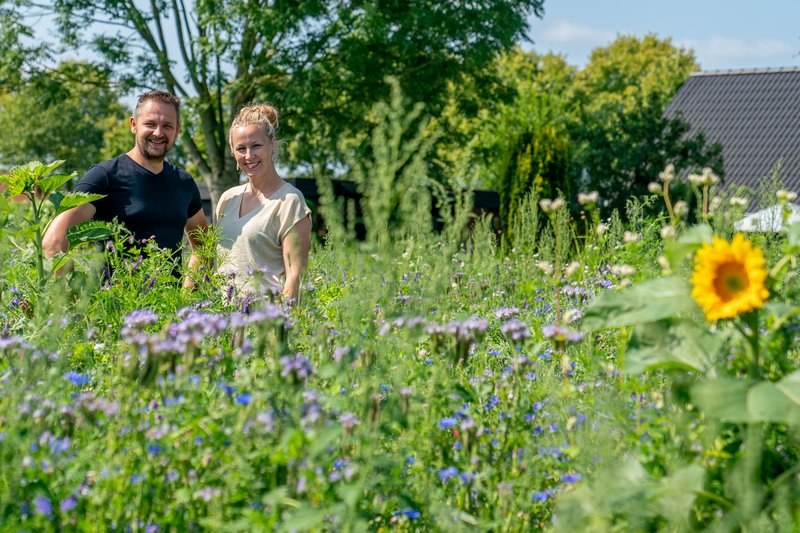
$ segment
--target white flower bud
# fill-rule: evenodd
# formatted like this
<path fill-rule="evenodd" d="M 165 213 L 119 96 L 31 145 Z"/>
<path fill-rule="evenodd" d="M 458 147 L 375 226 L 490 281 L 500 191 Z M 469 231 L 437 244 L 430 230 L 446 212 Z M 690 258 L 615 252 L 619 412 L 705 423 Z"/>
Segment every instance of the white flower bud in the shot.
<path fill-rule="evenodd" d="M 573 276 L 581 269 L 581 263 L 577 261 L 573 261 L 566 266 L 565 271 L 566 276 L 571 278 Z"/>
<path fill-rule="evenodd" d="M 552 210 L 552 200 L 548 199 L 543 199 L 539 201 L 539 205 L 543 212 L 548 213 Z"/>
<path fill-rule="evenodd" d="M 596 190 L 588 193 L 579 193 L 577 198 L 580 205 L 595 204 L 599 201 L 599 194 Z"/>
<path fill-rule="evenodd" d="M 601 223 L 600 223 L 596 226 L 595 230 L 598 236 L 602 236 L 606 234 L 609 228 L 607 224 Z"/>
<path fill-rule="evenodd" d="M 665 240 L 671 239 L 675 238 L 676 234 L 676 228 L 672 225 L 666 225 L 661 230 L 661 238 Z"/>
<path fill-rule="evenodd" d="M 641 240 L 641 234 L 628 231 L 625 231 L 623 235 L 623 241 L 626 243 L 633 243 L 637 242 Z"/>
<path fill-rule="evenodd" d="M 704 176 L 697 174 L 692 173 L 688 175 L 688 180 L 691 184 L 695 185 L 700 186 L 704 185 L 705 179 L 704 181 Z"/>
<path fill-rule="evenodd" d="M 665 183 L 669 183 L 674 180 L 675 176 L 674 164 L 668 164 L 663 171 L 659 173 L 658 177 L 661 181 Z"/>
<path fill-rule="evenodd" d="M 681 217 L 686 215 L 689 211 L 689 207 L 687 202 L 681 200 L 675 203 L 674 208 L 674 213 L 677 217 Z"/>
<path fill-rule="evenodd" d="M 777 200 L 782 203 L 794 201 L 797 197 L 797 193 L 783 189 L 776 191 Z"/>
<path fill-rule="evenodd" d="M 537 268 L 539 268 L 544 274 L 548 275 L 552 274 L 553 270 L 553 265 L 550 263 L 546 261 L 538 261 L 536 264 Z"/>
<path fill-rule="evenodd" d="M 652 194 L 659 195 L 663 194 L 663 186 L 660 184 L 656 182 L 650 182 L 648 185 L 648 191 Z"/>
<path fill-rule="evenodd" d="M 749 202 L 747 198 L 742 197 L 734 196 L 729 199 L 729 201 L 730 205 L 734 207 L 739 207 L 746 208 Z"/>

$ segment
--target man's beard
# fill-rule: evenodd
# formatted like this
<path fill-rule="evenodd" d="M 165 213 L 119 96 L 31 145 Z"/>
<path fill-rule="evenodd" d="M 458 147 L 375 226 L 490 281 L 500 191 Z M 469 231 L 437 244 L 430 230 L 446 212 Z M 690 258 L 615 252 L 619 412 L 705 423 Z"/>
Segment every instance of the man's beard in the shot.
<path fill-rule="evenodd" d="M 147 159 L 151 161 L 163 161 L 171 147 L 166 139 L 164 143 L 161 147 L 156 149 L 158 152 L 154 151 L 149 145 L 149 139 L 145 139 L 138 142 L 138 146 L 140 153 Z"/>

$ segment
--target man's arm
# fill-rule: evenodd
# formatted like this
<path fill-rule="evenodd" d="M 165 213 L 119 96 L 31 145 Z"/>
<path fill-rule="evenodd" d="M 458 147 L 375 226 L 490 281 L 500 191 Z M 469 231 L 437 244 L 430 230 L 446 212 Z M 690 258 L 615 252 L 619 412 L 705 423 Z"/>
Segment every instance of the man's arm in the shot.
<path fill-rule="evenodd" d="M 202 260 L 198 252 L 198 248 L 200 243 L 196 233 L 208 227 L 208 223 L 202 207 L 186 222 L 185 230 L 192 252 L 188 264 L 188 269 L 193 272 L 199 271 L 202 265 Z M 191 274 L 187 274 L 183 283 L 183 288 L 193 288 L 196 282 L 194 278 Z M 210 265 L 205 266 L 210 267 Z"/>
<path fill-rule="evenodd" d="M 49 225 L 43 237 L 43 250 L 46 258 L 50 258 L 59 253 L 66 252 L 69 246 L 66 235 L 70 228 L 80 223 L 90 220 L 96 212 L 96 208 L 91 204 L 84 204 L 68 210 L 58 215 Z"/>
<path fill-rule="evenodd" d="M 282 242 L 282 247 L 285 275 L 284 288 L 282 294 L 289 302 L 298 302 L 301 275 L 307 264 L 310 246 L 311 223 L 310 218 L 306 216 L 295 224 L 293 228 L 286 234 Z"/>

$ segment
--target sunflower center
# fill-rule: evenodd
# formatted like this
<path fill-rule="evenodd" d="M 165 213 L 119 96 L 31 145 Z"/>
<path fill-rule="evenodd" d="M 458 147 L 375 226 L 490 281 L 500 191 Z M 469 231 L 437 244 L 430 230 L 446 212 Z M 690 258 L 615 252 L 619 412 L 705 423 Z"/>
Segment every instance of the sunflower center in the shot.
<path fill-rule="evenodd" d="M 717 275 L 714 281 L 714 286 L 719 297 L 723 300 L 729 300 L 744 290 L 749 286 L 749 281 L 748 276 L 743 264 L 738 262 L 729 262 L 719 266 L 717 270 Z"/>

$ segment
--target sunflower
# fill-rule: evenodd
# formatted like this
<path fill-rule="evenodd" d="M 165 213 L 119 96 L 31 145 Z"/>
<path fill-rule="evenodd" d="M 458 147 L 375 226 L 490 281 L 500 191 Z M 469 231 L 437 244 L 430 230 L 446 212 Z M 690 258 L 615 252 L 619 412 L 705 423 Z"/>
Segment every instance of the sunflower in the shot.
<path fill-rule="evenodd" d="M 754 309 L 760 308 L 769 295 L 765 283 L 767 276 L 764 257 L 760 248 L 754 246 L 741 234 L 737 234 L 730 243 L 720 237 L 714 237 L 712 243 L 705 243 L 696 255 L 694 269 L 691 280 L 692 284 L 692 296 L 700 306 L 709 320 L 715 320 L 734 317 Z"/>

